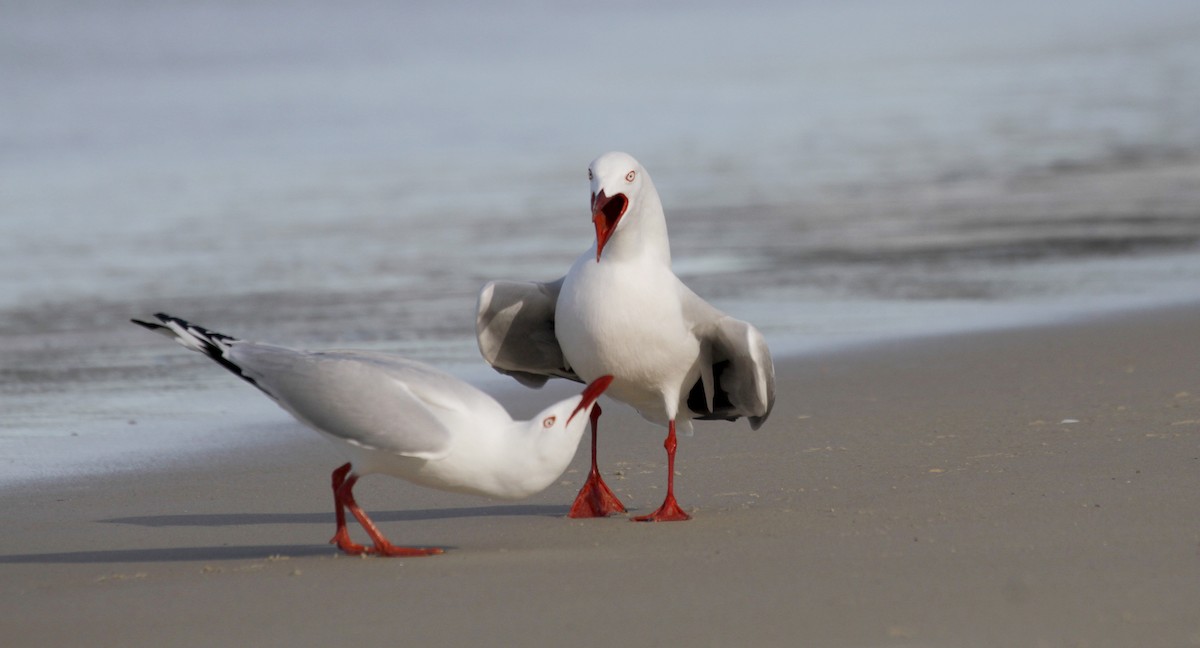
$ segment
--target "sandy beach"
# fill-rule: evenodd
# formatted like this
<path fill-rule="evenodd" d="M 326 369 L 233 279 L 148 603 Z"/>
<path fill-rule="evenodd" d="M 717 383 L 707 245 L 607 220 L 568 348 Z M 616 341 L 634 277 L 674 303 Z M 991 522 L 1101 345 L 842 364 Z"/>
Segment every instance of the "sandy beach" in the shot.
<path fill-rule="evenodd" d="M 1200 501 L 1195 497 L 1200 454 L 1200 304 L 1046 326 L 900 341 L 778 360 L 779 400 L 771 421 L 757 433 L 742 425 L 705 424 L 680 444 L 678 483 L 681 503 L 696 516 L 690 523 L 634 524 L 623 518 L 577 521 L 563 517 L 586 464 L 582 451 L 560 483 L 526 502 L 502 503 L 429 491 L 380 476 L 362 482 L 359 500 L 395 542 L 446 547 L 445 556 L 405 560 L 341 557 L 325 542 L 334 530 L 328 475 L 337 459 L 317 436 L 298 431 L 292 444 L 153 471 L 8 490 L 0 496 L 8 525 L 0 536 L 0 622 L 6 646 L 250 645 L 817 646 L 1179 646 L 1200 644 Z M 663 479 L 660 431 L 618 404 L 608 407 L 602 466 L 626 504 L 642 512 L 659 503 Z M 530 410 L 552 395 L 513 387 L 500 398 Z"/>

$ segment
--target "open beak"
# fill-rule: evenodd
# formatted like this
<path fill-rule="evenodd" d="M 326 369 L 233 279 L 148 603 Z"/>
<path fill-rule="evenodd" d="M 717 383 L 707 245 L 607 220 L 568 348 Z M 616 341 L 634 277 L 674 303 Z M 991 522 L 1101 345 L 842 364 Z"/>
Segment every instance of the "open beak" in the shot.
<path fill-rule="evenodd" d="M 610 197 L 601 190 L 599 194 L 593 196 L 592 203 L 593 220 L 596 232 L 597 252 L 596 252 L 598 263 L 604 247 L 614 231 L 627 208 L 629 203 L 628 199 L 624 194 L 618 193 Z"/>
<path fill-rule="evenodd" d="M 581 401 L 569 417 L 567 422 L 568 426 L 575 415 L 590 408 L 604 391 L 608 388 L 614 379 L 612 375 L 606 375 L 597 379 L 591 383 L 584 389 Z"/>

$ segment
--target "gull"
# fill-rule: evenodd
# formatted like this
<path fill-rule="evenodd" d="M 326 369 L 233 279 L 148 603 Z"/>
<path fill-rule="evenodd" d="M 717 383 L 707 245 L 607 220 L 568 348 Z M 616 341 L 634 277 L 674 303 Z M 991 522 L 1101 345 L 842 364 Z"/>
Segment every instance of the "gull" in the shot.
<path fill-rule="evenodd" d="M 436 368 L 395 354 L 350 350 L 301 351 L 274 345 L 238 340 L 159 312 L 155 322 L 131 320 L 145 328 L 167 335 L 188 349 L 200 352 L 262 391 L 295 418 L 334 443 L 349 460 L 331 473 L 337 528 L 331 543 L 350 555 L 421 556 L 443 553 L 441 549 L 392 546 L 355 501 L 352 489 L 360 477 L 378 472 L 442 490 L 516 500 L 537 493 L 556 481 L 572 460 L 595 402 L 612 380 L 604 375 L 586 386 L 581 396 L 573 396 L 548 407 L 529 421 L 515 421 L 497 401 L 478 389 Z M 372 548 L 357 544 L 350 539 L 344 514 L 348 508 L 373 541 Z"/>
<path fill-rule="evenodd" d="M 693 419 L 735 420 L 745 416 L 754 430 L 764 424 L 774 404 L 774 368 L 766 342 L 756 327 L 723 313 L 692 292 L 672 271 L 666 220 L 660 199 L 647 171 L 630 155 L 614 151 L 600 156 L 588 166 L 595 243 L 577 259 L 565 276 L 553 282 L 493 281 L 484 286 L 478 298 L 476 332 L 481 353 L 489 365 L 528 386 L 539 387 L 552 377 L 583 382 L 604 375 L 615 376 L 607 395 L 634 407 L 644 418 L 667 427 L 667 491 L 663 504 L 651 514 L 632 518 L 637 521 L 673 521 L 691 518 L 678 504 L 673 489 L 677 429 L 691 435 Z M 625 508 L 605 484 L 596 465 L 599 405 L 591 410 L 592 468 L 572 507 L 570 517 L 593 517 L 625 512 Z"/>

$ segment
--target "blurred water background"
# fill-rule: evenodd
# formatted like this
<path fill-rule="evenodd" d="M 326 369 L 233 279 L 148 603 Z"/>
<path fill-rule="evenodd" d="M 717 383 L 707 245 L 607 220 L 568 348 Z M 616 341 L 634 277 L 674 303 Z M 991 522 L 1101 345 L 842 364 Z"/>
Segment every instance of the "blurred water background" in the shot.
<path fill-rule="evenodd" d="M 556 279 L 589 243 L 587 163 L 603 151 L 626 150 L 648 167 L 665 202 L 677 272 L 702 296 L 761 327 L 778 356 L 861 340 L 1001 326 L 1200 298 L 1200 4 L 1190 0 L 957 2 L 924 0 L 605 3 L 309 1 L 109 2 L 0 2 L 0 482 L 128 467 L 150 458 L 293 433 L 269 403 L 201 359 L 129 325 L 127 319 L 162 309 L 237 336 L 303 346 L 356 346 L 400 351 L 486 383 L 472 333 L 477 289 L 489 278 Z"/>

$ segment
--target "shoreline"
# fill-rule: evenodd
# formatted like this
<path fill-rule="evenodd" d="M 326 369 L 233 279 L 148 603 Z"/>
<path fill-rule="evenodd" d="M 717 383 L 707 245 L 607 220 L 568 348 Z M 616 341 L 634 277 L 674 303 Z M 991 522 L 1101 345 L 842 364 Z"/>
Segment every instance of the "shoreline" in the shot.
<path fill-rule="evenodd" d="M 515 505 L 427 490 L 381 476 L 363 480 L 358 500 L 395 543 L 447 547 L 446 555 L 412 560 L 347 559 L 324 543 L 333 530 L 328 474 L 338 461 L 322 439 L 309 434 L 277 447 L 238 448 L 150 471 L 5 489 L 0 498 L 12 521 L 0 538 L 0 620 L 12 645 L 169 643 L 278 645 L 350 639 L 375 644 L 404 639 L 444 645 L 484 642 L 553 645 L 670 644 L 775 645 L 800 641 L 812 645 L 1185 645 L 1200 638 L 1193 607 L 1200 594 L 1195 476 L 1200 460 L 1200 302 L 1039 326 L 908 339 L 782 358 L 777 363 L 780 399 L 766 427 L 705 423 L 680 441 L 677 487 L 681 504 L 696 516 L 686 524 L 637 525 L 621 520 L 568 520 L 563 517 L 586 469 L 584 446 L 566 475 L 544 492 Z M 601 468 L 632 513 L 656 507 L 664 480 L 660 430 L 624 407 L 609 407 L 602 422 Z M 501 394 L 515 411 L 555 397 L 551 391 L 514 386 Z"/>
<path fill-rule="evenodd" d="M 0 490 L 32 490 L 44 484 L 114 478 L 156 470 L 166 472 L 212 461 L 221 461 L 268 446 L 310 444 L 317 435 L 245 385 L 214 369 L 210 361 L 168 348 L 160 356 L 177 366 L 162 384 L 166 394 L 150 394 L 148 382 L 115 383 L 107 387 L 105 399 L 123 403 L 103 418 L 68 408 L 55 421 L 39 423 L 34 429 L 56 430 L 47 435 L 19 431 L 13 439 L 27 438 L 28 446 L 8 445 L 6 474 L 0 476 Z M 1046 303 L 958 305 L 945 312 L 947 317 L 961 316 L 953 324 L 945 325 L 926 313 L 914 321 L 925 324 L 923 331 L 910 324 L 892 324 L 890 333 L 849 331 L 840 335 L 797 336 L 770 341 L 777 365 L 785 365 L 833 354 L 853 354 L 896 345 L 919 344 L 927 340 L 1069 326 L 1200 306 L 1200 297 L 1179 301 L 1180 295 L 1154 293 L 1140 299 L 1127 297 L 1114 304 L 1099 299 Z M 578 387 L 569 381 L 553 380 L 541 389 L 527 389 L 479 362 L 436 365 L 492 395 L 517 418 L 533 415 L 548 403 L 572 395 Z M 80 386 L 65 385 L 50 401 L 76 397 Z M 155 340 L 128 348 L 138 354 L 153 353 Z M 898 316 L 906 307 L 902 301 L 882 312 Z M 68 456 L 47 464 L 41 457 L 65 451 Z M 354 345 L 318 345 L 331 348 L 358 348 Z M 628 407 L 610 400 L 610 409 Z M 736 313 L 753 321 L 753 314 Z"/>

